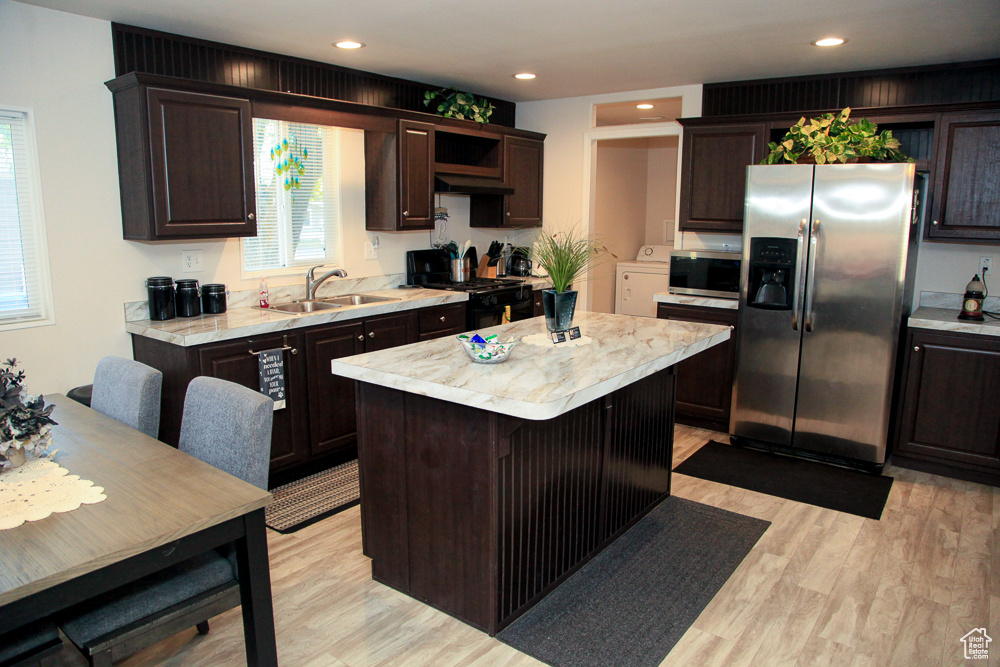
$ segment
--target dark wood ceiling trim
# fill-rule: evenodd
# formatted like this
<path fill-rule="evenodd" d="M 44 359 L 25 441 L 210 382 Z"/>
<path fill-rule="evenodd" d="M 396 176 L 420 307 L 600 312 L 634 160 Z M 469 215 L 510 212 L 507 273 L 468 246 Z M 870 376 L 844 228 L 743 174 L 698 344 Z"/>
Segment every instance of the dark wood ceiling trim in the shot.
<path fill-rule="evenodd" d="M 335 65 L 116 23 L 111 23 L 116 76 L 133 73 L 167 76 L 238 87 L 296 94 L 409 111 L 426 112 L 424 93 L 429 90 L 438 90 L 439 86 L 392 77 Z M 488 97 L 495 107 L 489 123 L 514 128 L 516 107 L 513 102 Z"/>

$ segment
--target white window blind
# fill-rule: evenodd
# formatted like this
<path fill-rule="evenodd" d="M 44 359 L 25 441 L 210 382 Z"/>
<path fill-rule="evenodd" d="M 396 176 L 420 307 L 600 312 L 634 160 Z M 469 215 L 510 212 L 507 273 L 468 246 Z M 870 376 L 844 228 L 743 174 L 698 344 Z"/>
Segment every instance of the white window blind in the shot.
<path fill-rule="evenodd" d="M 0 106 L 0 329 L 42 325 L 52 323 L 51 291 L 49 284 L 48 263 L 32 119 L 28 110 Z"/>
<path fill-rule="evenodd" d="M 340 131 L 334 127 L 258 118 L 254 118 L 255 177 L 257 205 L 257 237 L 242 239 L 243 271 L 249 274 L 275 272 L 294 267 L 342 263 L 340 175 Z"/>

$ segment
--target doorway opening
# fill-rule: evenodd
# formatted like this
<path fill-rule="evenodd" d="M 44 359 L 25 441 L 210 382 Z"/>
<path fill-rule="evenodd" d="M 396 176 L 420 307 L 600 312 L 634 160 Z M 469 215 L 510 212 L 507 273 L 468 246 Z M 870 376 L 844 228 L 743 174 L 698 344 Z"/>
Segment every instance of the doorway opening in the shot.
<path fill-rule="evenodd" d="M 643 245 L 672 246 L 676 227 L 680 126 L 673 123 L 657 128 L 645 128 L 633 130 L 596 131 L 588 132 L 590 155 L 589 232 L 617 258 L 602 263 L 591 270 L 588 284 L 587 309 L 597 312 L 614 313 L 616 304 L 616 262 L 634 261 Z M 667 274 L 663 274 L 663 291 L 666 291 Z"/>

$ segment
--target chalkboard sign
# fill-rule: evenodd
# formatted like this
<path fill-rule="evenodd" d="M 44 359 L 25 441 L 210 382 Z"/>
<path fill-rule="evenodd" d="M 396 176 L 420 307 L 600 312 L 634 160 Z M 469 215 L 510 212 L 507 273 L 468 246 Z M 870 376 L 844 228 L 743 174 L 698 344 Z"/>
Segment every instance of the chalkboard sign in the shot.
<path fill-rule="evenodd" d="M 273 410 L 285 409 L 285 397 L 286 393 L 285 372 L 283 360 L 284 356 L 282 348 L 258 352 L 260 392 L 272 399 L 274 403 Z"/>

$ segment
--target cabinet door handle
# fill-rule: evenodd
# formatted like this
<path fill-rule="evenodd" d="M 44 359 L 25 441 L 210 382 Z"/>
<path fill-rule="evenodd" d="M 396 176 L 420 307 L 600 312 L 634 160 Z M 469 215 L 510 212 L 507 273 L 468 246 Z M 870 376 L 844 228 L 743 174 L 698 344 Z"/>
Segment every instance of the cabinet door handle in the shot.
<path fill-rule="evenodd" d="M 446 320 L 446 316 L 442 316 L 439 318 L 441 322 L 445 322 Z"/>
<path fill-rule="evenodd" d="M 508 217 L 510 217 L 510 213 L 508 210 L 506 213 L 507 218 Z"/>
<path fill-rule="evenodd" d="M 939 221 L 937 220 L 935 220 L 931 223 L 934 225 L 938 225 L 939 223 Z"/>
<path fill-rule="evenodd" d="M 404 210 L 402 215 L 404 216 L 402 217 L 408 217 L 409 215 L 409 214 L 408 210 Z"/>
<path fill-rule="evenodd" d="M 252 222 L 255 218 L 255 214 L 253 213 L 249 213 L 248 215 L 248 219 Z"/>
<path fill-rule="evenodd" d="M 918 352 L 920 351 L 920 347 L 918 346 L 914 346 L 913 351 Z"/>
<path fill-rule="evenodd" d="M 359 333 L 358 340 L 363 342 L 364 340 L 364 335 Z"/>
<path fill-rule="evenodd" d="M 369 332 L 368 336 L 370 337 L 368 338 L 374 338 L 375 336 L 375 332 L 373 331 L 374 332 Z"/>

